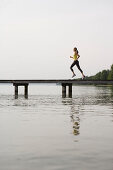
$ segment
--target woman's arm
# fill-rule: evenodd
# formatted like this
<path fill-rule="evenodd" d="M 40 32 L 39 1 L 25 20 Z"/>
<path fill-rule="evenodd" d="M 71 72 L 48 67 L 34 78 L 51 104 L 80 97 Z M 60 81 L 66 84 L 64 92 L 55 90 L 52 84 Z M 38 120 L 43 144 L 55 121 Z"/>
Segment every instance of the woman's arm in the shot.
<path fill-rule="evenodd" d="M 71 55 L 70 58 L 73 58 Z"/>
<path fill-rule="evenodd" d="M 81 56 L 78 54 L 77 57 L 78 55 L 77 59 Z"/>

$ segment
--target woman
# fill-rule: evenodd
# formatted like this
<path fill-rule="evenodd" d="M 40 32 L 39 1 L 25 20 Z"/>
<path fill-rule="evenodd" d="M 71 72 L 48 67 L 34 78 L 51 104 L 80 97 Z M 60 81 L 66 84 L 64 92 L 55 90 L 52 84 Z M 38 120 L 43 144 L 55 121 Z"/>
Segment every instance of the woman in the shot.
<path fill-rule="evenodd" d="M 84 75 L 82 70 L 81 69 L 79 65 L 79 63 L 78 59 L 80 56 L 78 53 L 78 51 L 76 47 L 73 49 L 74 53 L 73 57 L 71 56 L 69 57 L 74 59 L 74 61 L 71 66 L 70 68 L 72 72 L 73 73 L 72 78 L 77 75 L 74 73 L 73 66 L 75 66 L 75 64 L 81 73 L 82 74 L 82 78 L 85 78 L 85 75 Z"/>

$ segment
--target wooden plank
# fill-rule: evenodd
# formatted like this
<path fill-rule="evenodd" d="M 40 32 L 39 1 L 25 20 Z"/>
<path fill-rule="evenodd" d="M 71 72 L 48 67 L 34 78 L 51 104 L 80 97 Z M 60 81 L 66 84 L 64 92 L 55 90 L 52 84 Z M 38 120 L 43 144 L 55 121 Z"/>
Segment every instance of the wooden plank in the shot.
<path fill-rule="evenodd" d="M 106 81 L 102 80 L 104 81 L 100 80 L 102 81 L 95 80 L 91 81 L 92 80 L 78 80 L 64 79 L 47 79 L 49 80 L 44 79 L 40 80 L 42 79 L 37 80 L 33 79 L 35 80 L 30 79 L 28 80 L 0 80 L 0 83 L 12 83 L 14 84 L 19 83 L 23 85 L 27 83 L 56 83 L 60 84 L 65 83 L 69 84 L 70 83 L 80 85 L 113 85 L 113 80 L 108 80 Z"/>

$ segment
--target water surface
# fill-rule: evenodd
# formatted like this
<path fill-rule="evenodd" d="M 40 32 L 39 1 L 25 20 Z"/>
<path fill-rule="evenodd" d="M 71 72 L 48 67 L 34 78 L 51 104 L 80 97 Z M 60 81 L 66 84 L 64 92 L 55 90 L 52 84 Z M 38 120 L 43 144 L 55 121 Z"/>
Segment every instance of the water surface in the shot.
<path fill-rule="evenodd" d="M 15 100 L 13 95 L 14 91 L 13 86 L 9 84 L 10 85 L 0 85 L 0 170 L 47 170 L 71 170 L 75 169 L 80 170 L 113 170 L 113 98 L 113 87 L 81 86 L 73 86 L 73 98 L 61 98 L 61 86 L 51 85 L 29 85 L 29 98 L 24 100 L 23 93 L 23 87 L 19 88 L 19 98 Z"/>

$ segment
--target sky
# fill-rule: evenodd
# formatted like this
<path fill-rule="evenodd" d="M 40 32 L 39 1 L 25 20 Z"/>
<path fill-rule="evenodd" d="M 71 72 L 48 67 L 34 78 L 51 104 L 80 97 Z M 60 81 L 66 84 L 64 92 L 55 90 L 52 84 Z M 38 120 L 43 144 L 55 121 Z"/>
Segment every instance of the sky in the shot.
<path fill-rule="evenodd" d="M 86 76 L 91 76 L 104 69 L 110 69 L 111 64 L 113 64 L 113 0 L 0 0 L 0 79 L 67 79 L 71 79 L 72 73 L 70 70 L 70 66 L 74 60 L 69 58 L 73 55 L 73 48 L 77 46 L 80 56 L 79 61 L 80 65 Z M 75 77 L 81 77 L 81 74 L 75 65 L 74 69 L 77 76 Z"/>

